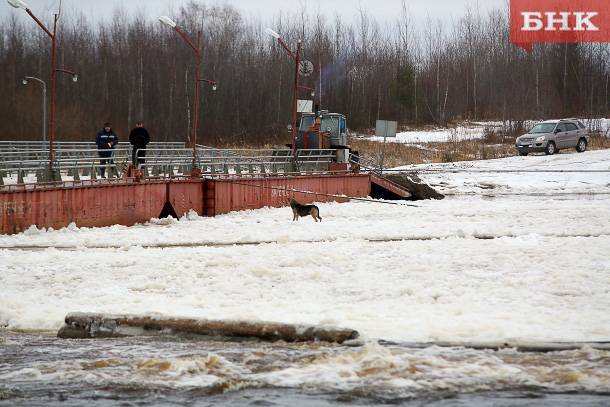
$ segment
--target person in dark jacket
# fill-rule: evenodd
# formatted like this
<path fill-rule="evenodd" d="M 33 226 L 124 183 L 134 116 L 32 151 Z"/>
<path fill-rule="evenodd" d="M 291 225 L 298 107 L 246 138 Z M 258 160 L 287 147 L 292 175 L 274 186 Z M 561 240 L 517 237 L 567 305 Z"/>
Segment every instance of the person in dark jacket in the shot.
<path fill-rule="evenodd" d="M 98 132 L 96 136 L 96 142 L 98 150 L 98 154 L 100 158 L 100 176 L 103 177 L 105 176 L 106 165 L 113 164 L 112 156 L 115 145 L 119 142 L 119 138 L 113 131 L 110 123 L 104 123 L 104 127 L 102 131 Z"/>
<path fill-rule="evenodd" d="M 136 168 L 145 163 L 146 149 L 145 151 L 147 145 L 150 141 L 150 137 L 148 132 L 143 126 L 143 121 L 136 122 L 136 127 L 130 132 L 129 141 L 132 146 L 132 162 Z M 137 156 L 137 163 L 136 160 L 136 154 Z"/>

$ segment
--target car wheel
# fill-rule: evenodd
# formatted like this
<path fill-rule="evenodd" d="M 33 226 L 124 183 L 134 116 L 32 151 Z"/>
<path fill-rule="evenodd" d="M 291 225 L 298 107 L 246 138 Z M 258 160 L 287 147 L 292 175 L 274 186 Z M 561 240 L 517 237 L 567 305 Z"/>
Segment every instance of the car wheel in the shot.
<path fill-rule="evenodd" d="M 587 144 L 586 139 L 582 138 L 580 138 L 576 146 L 576 151 L 580 153 L 584 152 L 586 150 L 587 146 Z"/>
<path fill-rule="evenodd" d="M 528 152 L 519 152 L 519 156 L 527 156 L 528 154 Z"/>
<path fill-rule="evenodd" d="M 556 153 L 556 147 L 554 142 L 549 142 L 546 147 L 545 150 L 545 154 L 548 155 L 552 155 Z"/>

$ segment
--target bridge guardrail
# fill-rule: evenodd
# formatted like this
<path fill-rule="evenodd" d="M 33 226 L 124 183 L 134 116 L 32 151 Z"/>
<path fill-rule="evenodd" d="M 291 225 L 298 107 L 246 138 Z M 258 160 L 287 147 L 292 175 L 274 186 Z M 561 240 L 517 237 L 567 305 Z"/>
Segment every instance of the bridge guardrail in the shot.
<path fill-rule="evenodd" d="M 86 148 L 79 148 L 85 143 L 69 143 L 70 148 L 55 149 L 53 170 L 49 170 L 48 150 L 31 148 L 18 151 L 0 149 L 0 185 L 13 184 L 42 183 L 52 181 L 79 181 L 83 177 L 95 180 L 102 169 L 107 169 L 108 176 L 113 178 L 122 176 L 132 159 L 132 151 L 129 145 L 125 143 L 117 145 L 112 151 L 112 156 L 107 158 L 98 156 L 100 152 L 106 152 L 110 150 L 98 150 L 94 143 L 88 143 Z M 290 149 L 219 149 L 197 145 L 195 163 L 202 171 L 203 175 L 222 174 L 284 174 L 300 172 L 328 171 L 329 165 L 336 157 L 336 151 L 332 149 L 316 150 L 297 150 L 294 158 Z M 192 148 L 174 148 L 174 144 L 151 143 L 148 148 L 139 150 L 146 153 L 137 166 L 143 170 L 145 175 L 170 177 L 190 174 L 193 163 Z"/>

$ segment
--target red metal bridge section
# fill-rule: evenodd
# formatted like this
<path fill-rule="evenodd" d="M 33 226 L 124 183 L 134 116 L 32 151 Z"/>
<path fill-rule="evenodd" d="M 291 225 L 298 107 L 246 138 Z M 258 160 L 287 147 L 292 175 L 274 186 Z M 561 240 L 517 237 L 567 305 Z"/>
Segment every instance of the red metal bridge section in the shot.
<path fill-rule="evenodd" d="M 78 226 L 95 227 L 116 224 L 132 225 L 160 215 L 166 200 L 166 185 L 162 183 L 84 183 L 80 185 L 65 185 L 61 187 L 12 190 L 0 193 L 0 221 L 1 233 L 9 234 L 22 232 L 32 225 L 48 228 L 62 228 L 74 221 Z"/>
<path fill-rule="evenodd" d="M 329 174 L 285 176 L 242 177 L 236 176 L 205 178 L 182 178 L 148 179 L 140 183 L 133 179 L 76 181 L 45 185 L 20 185 L 3 188 L 0 192 L 0 233 L 5 234 L 19 233 L 34 225 L 40 228 L 62 228 L 73 222 L 80 227 L 97 227 L 117 224 L 128 225 L 145 222 L 152 218 L 170 215 L 179 217 L 192 210 L 200 215 L 213 216 L 239 210 L 286 206 L 289 197 L 294 196 L 299 202 L 344 201 L 351 197 L 367 197 L 371 190 L 371 179 L 369 174 Z"/>
<path fill-rule="evenodd" d="M 370 180 L 371 184 L 385 191 L 393 194 L 400 198 L 407 199 L 411 197 L 411 193 L 402 186 L 380 175 L 374 173 L 370 173 Z"/>
<path fill-rule="evenodd" d="M 207 180 L 206 191 L 209 197 L 206 201 L 205 215 L 212 216 L 238 210 L 254 209 L 269 206 L 277 207 L 286 206 L 290 197 L 294 197 L 298 201 L 302 203 L 334 201 L 342 202 L 347 201 L 349 197 L 367 197 L 370 193 L 370 180 L 368 174 L 301 176 L 275 176 L 260 178 L 231 178 Z"/>

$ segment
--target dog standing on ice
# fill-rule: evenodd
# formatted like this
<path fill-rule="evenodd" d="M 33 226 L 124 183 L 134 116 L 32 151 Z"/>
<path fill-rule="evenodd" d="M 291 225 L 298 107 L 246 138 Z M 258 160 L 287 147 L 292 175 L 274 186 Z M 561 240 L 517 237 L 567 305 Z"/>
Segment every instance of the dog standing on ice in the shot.
<path fill-rule="evenodd" d="M 294 198 L 290 198 L 289 202 L 293 212 L 293 222 L 298 221 L 299 217 L 303 217 L 306 216 L 311 215 L 313 219 L 317 222 L 323 220 L 319 215 L 319 208 L 314 205 L 303 205 L 297 202 Z"/>

